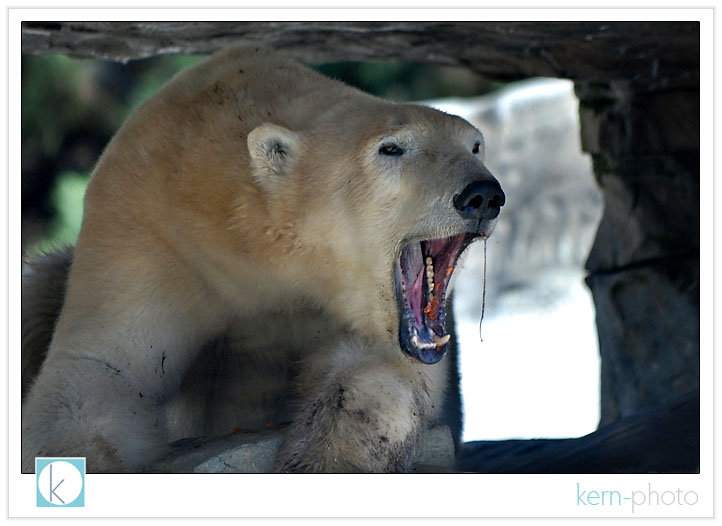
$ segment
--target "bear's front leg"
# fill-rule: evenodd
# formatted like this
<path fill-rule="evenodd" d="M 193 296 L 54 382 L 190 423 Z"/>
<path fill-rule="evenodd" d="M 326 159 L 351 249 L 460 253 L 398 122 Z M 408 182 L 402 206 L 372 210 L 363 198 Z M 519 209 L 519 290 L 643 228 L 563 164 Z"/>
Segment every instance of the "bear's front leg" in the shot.
<path fill-rule="evenodd" d="M 372 472 L 379 473 L 408 471 L 419 434 L 434 416 L 439 405 L 446 365 L 442 363 L 431 366 L 418 363 L 403 355 L 399 349 L 370 349 L 367 343 L 356 341 L 342 344 L 335 353 L 311 361 L 302 373 L 301 388 L 301 406 L 286 435 L 275 461 L 275 470 L 282 472 Z"/>
<path fill-rule="evenodd" d="M 138 375 L 121 362 L 94 358 L 52 357 L 44 366 L 23 405 L 22 450 L 22 469 L 24 473 L 33 473 L 36 457 L 86 457 L 88 473 L 114 473 L 138 471 L 167 451 L 167 439 L 152 386 L 138 382 Z"/>
<path fill-rule="evenodd" d="M 192 321 L 157 301 L 151 306 L 127 308 L 125 313 L 121 312 L 122 303 L 114 298 L 107 299 L 103 307 L 110 315 L 97 308 L 95 316 L 82 316 L 85 305 L 69 296 L 44 363 L 24 401 L 22 409 L 22 468 L 24 472 L 34 472 L 35 457 L 51 457 L 73 456 L 86 457 L 88 472 L 139 472 L 169 451 L 167 430 L 162 412 L 164 403 L 175 395 L 187 368 L 204 338 L 200 315 Z"/>

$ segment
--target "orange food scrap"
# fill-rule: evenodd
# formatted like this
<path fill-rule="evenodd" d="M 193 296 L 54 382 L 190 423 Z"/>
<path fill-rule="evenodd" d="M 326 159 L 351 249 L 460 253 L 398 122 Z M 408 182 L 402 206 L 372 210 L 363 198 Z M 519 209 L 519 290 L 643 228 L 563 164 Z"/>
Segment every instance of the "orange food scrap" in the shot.
<path fill-rule="evenodd" d="M 231 434 L 236 434 L 241 431 L 241 428 L 237 427 L 234 427 L 231 432 Z"/>
<path fill-rule="evenodd" d="M 448 275 L 452 273 L 453 271 L 453 266 L 448 266 L 446 270 L 446 275 Z"/>

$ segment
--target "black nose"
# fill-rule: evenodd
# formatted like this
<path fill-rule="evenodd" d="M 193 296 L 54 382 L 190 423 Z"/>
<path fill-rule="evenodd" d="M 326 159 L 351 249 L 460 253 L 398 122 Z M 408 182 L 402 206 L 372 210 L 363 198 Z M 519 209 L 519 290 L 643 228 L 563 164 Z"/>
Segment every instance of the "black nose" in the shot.
<path fill-rule="evenodd" d="M 462 192 L 454 197 L 453 202 L 454 206 L 458 212 L 464 219 L 489 220 L 495 219 L 498 215 L 501 207 L 505 204 L 505 195 L 500 185 L 497 180 L 489 180 L 475 181 L 466 186 Z"/>

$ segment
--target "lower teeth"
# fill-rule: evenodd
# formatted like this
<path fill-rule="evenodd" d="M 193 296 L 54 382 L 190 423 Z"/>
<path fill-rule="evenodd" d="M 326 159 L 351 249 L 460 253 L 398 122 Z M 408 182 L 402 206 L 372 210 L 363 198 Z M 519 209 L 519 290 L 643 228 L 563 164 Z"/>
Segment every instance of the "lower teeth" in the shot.
<path fill-rule="evenodd" d="M 412 337 L 412 342 L 417 348 L 422 349 L 433 349 L 447 344 L 450 340 L 450 334 L 441 337 L 430 331 L 432 334 L 431 338 L 433 342 L 425 343 L 427 342 L 421 342 L 418 337 L 418 334 L 414 334 Z M 413 330 L 416 332 L 416 329 Z"/>
<path fill-rule="evenodd" d="M 432 339 L 437 346 L 442 346 L 448 343 L 450 339 L 450 334 L 448 334 L 442 337 L 438 337 L 435 333 L 432 338 Z"/>
<path fill-rule="evenodd" d="M 437 347 L 437 343 L 424 343 L 419 340 L 417 336 L 413 336 L 412 338 L 412 342 L 417 348 L 422 349 L 434 349 Z"/>

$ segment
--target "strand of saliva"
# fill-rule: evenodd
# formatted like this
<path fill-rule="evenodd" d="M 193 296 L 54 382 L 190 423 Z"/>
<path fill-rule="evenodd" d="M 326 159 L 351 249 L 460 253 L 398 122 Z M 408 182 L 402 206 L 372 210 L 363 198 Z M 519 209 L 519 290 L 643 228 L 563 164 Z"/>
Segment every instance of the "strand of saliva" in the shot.
<path fill-rule="evenodd" d="M 481 343 L 483 340 L 481 330 L 485 312 L 486 286 L 486 279 L 487 257 L 487 240 L 485 237 L 483 240 L 484 245 L 483 256 L 483 287 L 481 307 L 481 312 L 479 326 L 479 336 Z"/>

